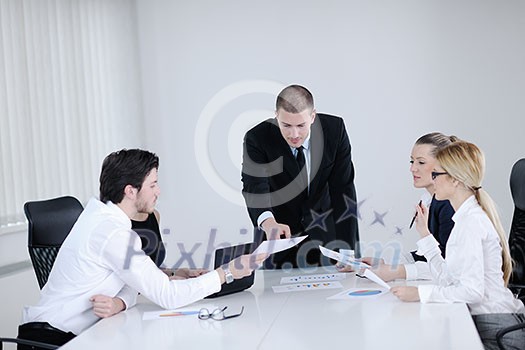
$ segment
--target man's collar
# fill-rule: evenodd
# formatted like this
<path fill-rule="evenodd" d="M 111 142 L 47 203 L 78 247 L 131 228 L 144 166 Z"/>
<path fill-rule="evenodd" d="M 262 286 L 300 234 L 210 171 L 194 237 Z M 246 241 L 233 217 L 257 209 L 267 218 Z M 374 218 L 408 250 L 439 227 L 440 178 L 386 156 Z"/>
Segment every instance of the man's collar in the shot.
<path fill-rule="evenodd" d="M 305 140 L 302 146 L 304 146 L 302 147 L 308 150 L 310 147 L 310 137 L 311 133 L 309 133 L 309 134 Z"/>

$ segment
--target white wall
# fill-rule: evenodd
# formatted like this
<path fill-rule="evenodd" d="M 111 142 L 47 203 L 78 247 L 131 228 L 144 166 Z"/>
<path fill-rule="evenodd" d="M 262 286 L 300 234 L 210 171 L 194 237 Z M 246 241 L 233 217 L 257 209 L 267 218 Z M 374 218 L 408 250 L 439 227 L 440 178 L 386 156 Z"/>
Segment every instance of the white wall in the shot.
<path fill-rule="evenodd" d="M 143 117 L 137 46 L 136 6 L 133 0 L 67 1 L 43 0 L 32 1 L 0 0 L 0 226 L 0 267 L 28 259 L 27 246 L 27 228 L 25 224 L 13 224 L 25 220 L 23 209 L 24 202 L 72 194 L 85 204 L 90 197 L 98 195 L 98 178 L 102 161 L 109 152 L 126 147 L 143 147 Z"/>
<path fill-rule="evenodd" d="M 0 267 L 25 261 L 30 259 L 27 247 L 27 225 L 22 224 L 12 228 L 12 230 L 7 230 L 5 227 L 0 234 Z"/>
<path fill-rule="evenodd" d="M 179 241 L 189 251 L 197 241 L 204 245 L 195 250 L 196 263 L 202 262 L 211 228 L 218 228 L 217 241 L 239 242 L 249 240 L 250 235 L 240 235 L 240 229 L 252 229 L 240 195 L 240 159 L 243 132 L 250 126 L 272 114 L 276 94 L 282 86 L 297 82 L 306 86 L 314 93 L 318 111 L 344 116 L 350 135 L 357 174 L 356 183 L 359 199 L 366 199 L 361 209 L 361 239 L 367 242 L 400 242 L 406 250 L 413 248 L 418 233 L 406 230 L 420 192 L 412 188 L 408 162 L 412 144 L 422 133 L 441 131 L 477 143 L 486 153 L 488 169 L 483 186 L 500 206 L 504 225 L 508 230 L 513 206 L 508 185 L 511 164 L 525 155 L 524 127 L 525 59 L 525 1 L 370 0 L 366 1 L 286 1 L 268 0 L 264 2 L 137 0 L 147 146 L 161 157 L 160 177 L 162 193 L 159 205 L 163 227 L 168 229 L 168 262 L 175 263 L 179 250 L 174 245 Z M 207 152 L 214 167 L 201 173 L 196 157 L 201 148 Z M 384 226 L 373 224 L 374 212 L 387 213 Z M 404 235 L 395 235 L 396 226 L 403 228 Z"/>
<path fill-rule="evenodd" d="M 24 306 L 29 305 L 35 305 L 39 299 L 39 286 L 34 272 L 32 268 L 26 268 L 16 273 L 5 275 L 0 275 L 0 300 L 2 300 L 2 317 L 0 317 L 0 335 L 3 337 L 17 337 L 18 327 L 22 318 L 22 311 Z M 3 349 L 15 349 L 7 346 Z"/>

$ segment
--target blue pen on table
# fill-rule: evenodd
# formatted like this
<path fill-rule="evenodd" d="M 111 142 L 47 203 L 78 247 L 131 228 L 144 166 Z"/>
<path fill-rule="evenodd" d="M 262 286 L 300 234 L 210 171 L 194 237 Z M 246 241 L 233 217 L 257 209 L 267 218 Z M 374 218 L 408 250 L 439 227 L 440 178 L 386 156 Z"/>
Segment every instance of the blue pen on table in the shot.
<path fill-rule="evenodd" d="M 411 229 L 414 223 L 416 218 L 417 218 L 417 210 L 415 214 L 413 217 L 409 226 L 409 229 Z M 420 200 L 418 204 L 418 206 L 421 206 L 422 202 L 422 200 Z"/>

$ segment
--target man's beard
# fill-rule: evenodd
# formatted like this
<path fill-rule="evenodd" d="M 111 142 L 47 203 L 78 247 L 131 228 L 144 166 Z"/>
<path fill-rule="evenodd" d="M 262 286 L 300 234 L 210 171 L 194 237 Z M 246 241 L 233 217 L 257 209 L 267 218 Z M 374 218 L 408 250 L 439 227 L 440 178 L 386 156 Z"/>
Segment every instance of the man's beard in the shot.
<path fill-rule="evenodd" d="M 137 203 L 136 204 L 136 209 L 138 213 L 143 213 L 150 214 L 153 212 L 153 208 L 150 209 L 148 206 L 147 202 L 143 201 L 142 199 L 138 199 Z"/>

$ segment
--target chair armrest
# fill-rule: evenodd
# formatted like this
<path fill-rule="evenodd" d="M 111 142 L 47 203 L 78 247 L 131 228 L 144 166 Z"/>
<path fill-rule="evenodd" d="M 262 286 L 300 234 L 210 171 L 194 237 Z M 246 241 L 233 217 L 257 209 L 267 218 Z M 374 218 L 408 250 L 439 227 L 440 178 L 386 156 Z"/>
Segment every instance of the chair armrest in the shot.
<path fill-rule="evenodd" d="M 503 344 L 502 339 L 506 334 L 517 330 L 525 328 L 525 323 L 520 323 L 518 324 L 506 327 L 502 329 L 497 332 L 496 337 L 497 342 L 500 349 L 505 350 L 505 348 Z"/>
<path fill-rule="evenodd" d="M 15 343 L 21 345 L 36 346 L 45 349 L 58 349 L 59 347 L 60 346 L 49 344 L 43 343 L 35 341 L 28 340 L 15 338 L 0 338 L 0 350 L 4 349 L 3 348 L 3 343 Z"/>

